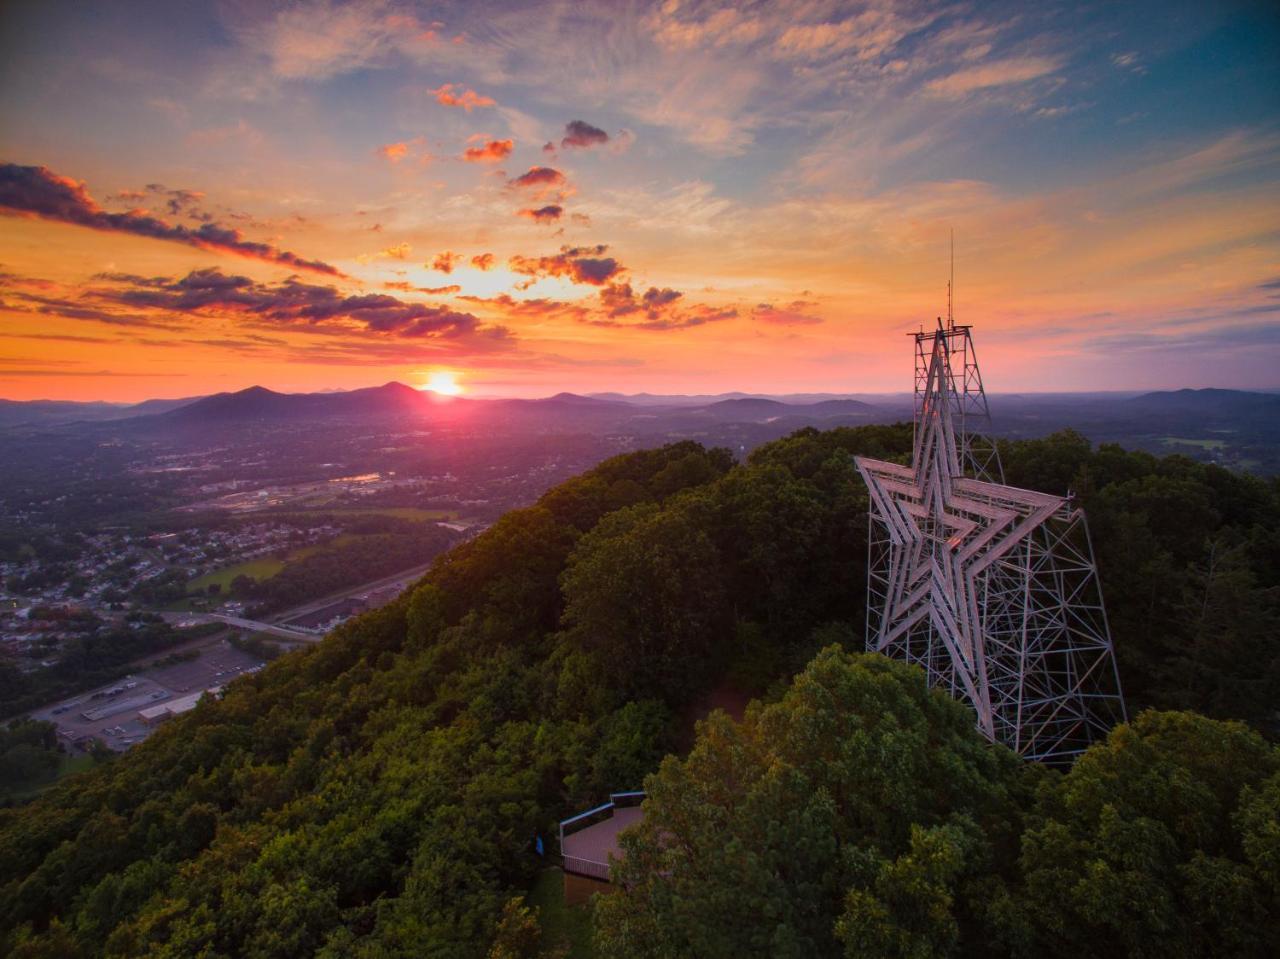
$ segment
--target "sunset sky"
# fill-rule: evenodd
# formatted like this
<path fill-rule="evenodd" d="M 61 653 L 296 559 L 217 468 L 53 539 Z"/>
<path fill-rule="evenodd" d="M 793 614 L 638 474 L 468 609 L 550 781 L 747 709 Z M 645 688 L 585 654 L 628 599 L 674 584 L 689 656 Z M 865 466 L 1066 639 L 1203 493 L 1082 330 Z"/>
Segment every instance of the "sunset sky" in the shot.
<path fill-rule="evenodd" d="M 39 0 L 0 5 L 0 397 L 130 400 L 202 394 L 259 384 L 283 391 L 356 388 L 397 379 L 418 387 L 451 370 L 469 395 L 544 395 L 556 392 L 867 392 L 911 389 L 908 331 L 946 311 L 949 233 L 955 231 L 956 318 L 973 324 L 989 390 L 1000 391 L 1198 387 L 1280 388 L 1280 16 L 1274 3 L 717 3 L 101 2 Z"/>

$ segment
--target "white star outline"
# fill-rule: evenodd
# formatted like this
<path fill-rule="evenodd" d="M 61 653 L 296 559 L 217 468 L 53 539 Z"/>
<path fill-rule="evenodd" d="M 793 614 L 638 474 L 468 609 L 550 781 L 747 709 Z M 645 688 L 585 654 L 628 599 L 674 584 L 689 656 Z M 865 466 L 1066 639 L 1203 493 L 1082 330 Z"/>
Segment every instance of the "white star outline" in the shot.
<path fill-rule="evenodd" d="M 954 677 L 977 712 L 979 725 L 989 738 L 996 738 L 992 696 L 986 667 L 983 618 L 978 601 L 983 573 L 1016 548 L 1068 504 L 1065 498 L 964 477 L 951 418 L 949 356 L 944 332 L 935 333 L 919 434 L 911 467 L 855 456 L 855 463 L 869 490 L 875 517 L 883 523 L 889 538 L 888 589 L 877 635 L 869 637 L 869 647 L 885 654 L 896 645 L 905 646 L 914 628 L 927 618 L 948 652 Z"/>

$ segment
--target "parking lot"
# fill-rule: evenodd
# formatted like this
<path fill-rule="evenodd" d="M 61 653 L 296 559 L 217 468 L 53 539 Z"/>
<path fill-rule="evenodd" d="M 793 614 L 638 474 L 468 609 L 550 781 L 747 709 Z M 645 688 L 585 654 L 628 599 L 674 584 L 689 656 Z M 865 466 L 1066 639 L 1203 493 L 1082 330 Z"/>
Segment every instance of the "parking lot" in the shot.
<path fill-rule="evenodd" d="M 227 683 L 248 670 L 262 665 L 262 661 L 253 655 L 236 649 L 224 639 L 201 648 L 201 654 L 196 660 L 159 668 L 146 670 L 146 675 L 153 681 L 166 687 L 176 695 L 184 695 L 197 689 L 206 688 Z"/>
<path fill-rule="evenodd" d="M 148 737 L 155 728 L 144 723 L 139 717 L 140 710 L 177 699 L 199 690 L 224 685 L 247 672 L 263 665 L 254 655 L 238 651 L 223 639 L 201 648 L 201 655 L 195 660 L 139 672 L 33 712 L 35 718 L 55 722 L 60 738 L 69 746 L 87 742 L 87 737 L 97 738 L 114 751 L 121 752 Z"/>

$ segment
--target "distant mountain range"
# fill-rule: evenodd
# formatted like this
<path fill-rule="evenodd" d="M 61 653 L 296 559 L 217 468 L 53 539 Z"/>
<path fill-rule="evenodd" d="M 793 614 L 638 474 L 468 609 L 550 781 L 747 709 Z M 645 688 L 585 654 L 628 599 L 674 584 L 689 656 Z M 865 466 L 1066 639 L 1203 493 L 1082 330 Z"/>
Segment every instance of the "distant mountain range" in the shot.
<path fill-rule="evenodd" d="M 224 426 L 236 423 L 381 417 L 445 418 L 451 421 L 494 419 L 507 423 L 528 423 L 543 426 L 580 426 L 640 420 L 652 427 L 680 428 L 678 424 L 769 423 L 781 420 L 816 421 L 847 417 L 861 422 L 897 417 L 910 408 L 901 401 L 878 406 L 852 399 L 826 399 L 816 402 L 789 402 L 763 397 L 736 397 L 709 401 L 672 398 L 672 402 L 639 404 L 618 399 L 565 393 L 538 399 L 475 399 L 443 396 L 392 382 L 379 387 L 336 393 L 285 394 L 258 387 L 201 398 L 155 415 L 141 414 L 133 419 L 139 428 L 162 428 L 207 424 Z"/>
<path fill-rule="evenodd" d="M 201 397 L 190 397 L 175 399 L 153 399 L 134 404 L 116 404 L 103 402 L 41 401 L 17 401 L 0 399 L 0 428 L 28 425 L 48 425 L 67 422 L 106 421 L 160 413 L 193 403 Z"/>
<path fill-rule="evenodd" d="M 0 427 L 25 430 L 81 424 L 110 424 L 115 427 L 165 431 L 207 426 L 233 430 L 237 425 L 384 418 L 421 418 L 535 429 L 633 429 L 644 433 L 681 432 L 697 435 L 698 429 L 727 424 L 763 424 L 792 429 L 809 424 L 829 425 L 895 421 L 912 416 L 911 394 L 793 394 L 779 397 L 742 393 L 710 395 L 598 394 L 585 396 L 566 392 L 538 399 L 478 399 L 444 396 L 391 381 L 381 386 L 340 392 L 282 393 L 261 386 L 203 397 L 151 400 L 133 405 L 47 401 L 0 401 Z M 1107 439 L 1119 422 L 1127 435 L 1137 427 L 1179 435 L 1180 426 L 1280 430 L 1280 394 L 1224 389 L 1185 389 L 1146 393 L 1012 394 L 991 396 L 995 432 L 1008 436 L 1033 435 L 1064 426 L 1072 426 Z"/>

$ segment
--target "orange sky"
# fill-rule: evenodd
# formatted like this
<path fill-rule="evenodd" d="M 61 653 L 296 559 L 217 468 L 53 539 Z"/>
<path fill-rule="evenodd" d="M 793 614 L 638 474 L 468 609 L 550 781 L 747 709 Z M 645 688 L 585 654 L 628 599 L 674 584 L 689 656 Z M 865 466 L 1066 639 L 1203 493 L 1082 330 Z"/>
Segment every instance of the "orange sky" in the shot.
<path fill-rule="evenodd" d="M 958 320 L 974 323 L 988 386 L 996 391 L 1280 385 L 1280 135 L 1274 18 L 1261 6 L 1206 11 L 1190 3 L 1156 26 L 1137 9 L 1090 20 L 1066 5 L 1010 18 L 995 8 L 906 3 L 670 4 L 630 9 L 476 3 L 445 24 L 417 3 L 367 2 L 233 8 L 156 4 L 148 17 L 53 3 L 0 15 L 0 397 L 130 400 L 266 386 L 283 391 L 349 388 L 454 371 L 470 395 L 540 395 L 556 392 L 872 392 L 910 389 L 905 332 L 945 311 L 949 236 L 955 231 Z"/>

